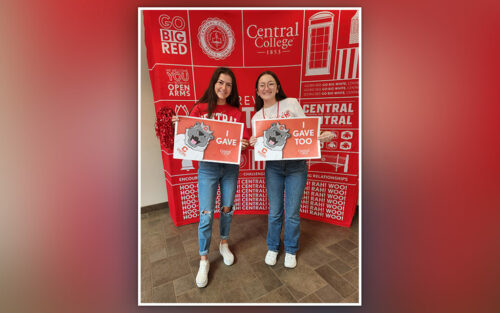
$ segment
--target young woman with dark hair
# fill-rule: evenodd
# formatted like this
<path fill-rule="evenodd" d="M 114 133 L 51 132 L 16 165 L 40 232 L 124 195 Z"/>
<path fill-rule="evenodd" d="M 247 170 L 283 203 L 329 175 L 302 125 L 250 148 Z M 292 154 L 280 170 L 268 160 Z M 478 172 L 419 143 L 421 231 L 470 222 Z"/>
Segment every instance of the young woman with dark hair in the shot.
<path fill-rule="evenodd" d="M 198 228 L 200 263 L 196 279 L 197 286 L 201 288 L 207 286 L 209 267 L 208 254 L 211 240 L 213 217 L 218 186 L 220 185 L 221 206 L 220 211 L 220 233 L 221 241 L 219 245 L 219 250 L 226 265 L 233 265 L 234 257 L 228 246 L 228 241 L 233 212 L 234 200 L 237 188 L 239 169 L 239 165 L 201 161 L 199 161 L 198 176 L 198 192 L 200 215 L 200 220 Z M 203 95 L 195 104 L 190 112 L 190 116 L 214 119 L 224 121 L 244 123 L 243 115 L 239 108 L 239 98 L 235 75 L 229 68 L 220 67 L 215 70 Z M 248 146 L 248 134 L 244 126 L 244 137 L 242 141 L 242 150 Z M 178 122 L 178 117 L 174 116 L 171 121 Z"/>
<path fill-rule="evenodd" d="M 285 255 L 284 266 L 288 268 L 295 268 L 300 232 L 300 221 L 299 210 L 307 178 L 307 171 L 306 160 L 278 160 L 276 161 L 266 161 L 265 172 L 266 186 L 269 204 L 267 241 L 268 251 L 265 258 L 265 263 L 272 266 L 276 264 L 277 255 L 281 244 L 280 239 L 284 214 L 284 245 Z M 276 74 L 271 71 L 265 71 L 258 76 L 255 86 L 255 107 L 257 112 L 252 118 L 252 122 L 256 120 L 297 117 L 306 117 L 297 99 L 287 97 Z M 323 142 L 331 141 L 333 134 L 327 130 L 319 135 L 318 139 Z M 253 135 L 250 139 L 250 145 L 254 146 L 257 140 Z"/>
<path fill-rule="evenodd" d="M 200 116 L 208 118 L 212 118 L 212 114 L 216 111 L 227 111 L 216 105 L 228 105 L 239 109 L 239 97 L 236 80 L 235 76 L 231 69 L 224 67 L 218 67 L 213 73 L 209 82 L 209 86 L 205 91 L 201 98 L 197 101 L 190 111 L 190 115 Z M 224 85 L 228 86 L 227 90 L 223 89 Z"/>

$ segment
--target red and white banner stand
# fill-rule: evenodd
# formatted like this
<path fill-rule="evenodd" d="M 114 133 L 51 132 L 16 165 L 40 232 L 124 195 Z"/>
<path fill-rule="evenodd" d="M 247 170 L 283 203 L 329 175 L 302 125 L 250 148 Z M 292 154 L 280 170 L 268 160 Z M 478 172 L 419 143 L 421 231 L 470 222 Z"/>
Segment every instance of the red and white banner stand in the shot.
<path fill-rule="evenodd" d="M 241 107 L 246 117 L 246 127 L 251 131 L 251 118 L 254 113 L 255 81 L 262 71 L 271 70 L 277 74 L 287 96 L 297 98 L 307 116 L 317 116 L 322 118 L 321 130 L 331 130 L 336 136 L 332 142 L 322 145 L 321 158 L 308 161 L 308 179 L 300 211 L 302 217 L 342 226 L 350 226 L 356 207 L 358 196 L 359 156 L 359 111 L 360 11 L 353 9 L 291 10 L 268 10 L 264 9 L 248 10 L 182 10 L 172 9 L 143 9 L 148 63 L 156 111 L 166 106 L 172 108 L 178 115 L 187 115 L 196 100 L 200 98 L 207 86 L 213 70 L 220 65 L 230 67 L 236 75 Z M 171 217 L 177 226 L 197 222 L 199 218 L 197 190 L 197 162 L 172 158 L 173 151 L 162 147 L 162 152 Z M 253 149 L 247 149 L 241 154 L 240 175 L 235 203 L 235 214 L 267 214 L 268 208 L 263 162 L 253 160 Z"/>

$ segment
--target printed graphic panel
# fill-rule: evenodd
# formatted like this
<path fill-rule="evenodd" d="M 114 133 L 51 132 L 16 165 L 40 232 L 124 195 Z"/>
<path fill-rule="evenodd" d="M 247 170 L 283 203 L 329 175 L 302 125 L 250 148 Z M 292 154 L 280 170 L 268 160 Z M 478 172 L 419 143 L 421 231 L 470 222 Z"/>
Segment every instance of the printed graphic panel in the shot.
<path fill-rule="evenodd" d="M 193 49 L 193 64 L 200 65 L 239 66 L 243 66 L 242 48 L 242 32 L 241 28 L 242 22 L 241 11 L 223 10 L 219 11 L 189 11 L 190 24 L 190 28 L 193 35 L 191 42 Z"/>
<path fill-rule="evenodd" d="M 187 21 L 187 11 L 157 11 L 149 10 L 143 12 L 145 28 L 145 36 L 148 60 L 150 70 L 156 63 L 183 64 L 191 64 L 191 47 L 189 29 Z"/>
<path fill-rule="evenodd" d="M 244 11 L 244 46 L 245 66 L 260 66 L 299 65 L 301 62 L 303 11 L 278 11 Z M 267 19 L 261 19 L 264 14 Z"/>
<path fill-rule="evenodd" d="M 153 69 L 149 71 L 152 79 L 152 84 L 154 99 L 157 100 L 165 99 L 174 100 L 190 100 L 192 103 L 195 99 L 194 89 L 191 66 L 174 65 L 176 66 L 168 65 L 155 65 Z"/>

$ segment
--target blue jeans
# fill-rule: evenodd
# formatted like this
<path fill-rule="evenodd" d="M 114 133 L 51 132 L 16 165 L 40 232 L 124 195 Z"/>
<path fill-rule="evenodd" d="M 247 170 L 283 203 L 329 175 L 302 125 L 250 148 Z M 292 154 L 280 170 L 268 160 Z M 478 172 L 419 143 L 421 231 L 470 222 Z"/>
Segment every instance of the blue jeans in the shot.
<path fill-rule="evenodd" d="M 280 238 L 283 221 L 283 211 L 285 216 L 284 243 L 284 249 L 286 253 L 295 254 L 298 250 L 300 231 L 300 218 L 299 214 L 300 206 L 307 179 L 307 168 L 305 160 L 283 160 L 281 161 L 266 161 L 265 176 L 269 203 L 268 226 L 267 240 L 268 250 L 278 252 L 280 245 Z"/>
<path fill-rule="evenodd" d="M 220 235 L 221 239 L 228 239 L 233 212 L 234 200 L 237 188 L 239 169 L 239 165 L 199 161 L 198 174 L 198 194 L 200 213 L 200 220 L 198 228 L 199 250 L 200 255 L 207 255 L 210 247 L 213 219 L 218 186 L 220 185 L 221 207 L 229 207 L 230 211 L 225 213 L 220 209 Z"/>

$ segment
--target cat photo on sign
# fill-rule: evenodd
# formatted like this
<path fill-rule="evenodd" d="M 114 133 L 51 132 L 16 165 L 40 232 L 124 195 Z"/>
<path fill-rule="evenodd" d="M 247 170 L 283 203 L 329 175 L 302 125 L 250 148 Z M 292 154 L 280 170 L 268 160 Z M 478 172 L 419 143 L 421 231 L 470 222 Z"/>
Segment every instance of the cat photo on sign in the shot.
<path fill-rule="evenodd" d="M 215 138 L 212 134 L 214 132 L 210 130 L 209 126 L 203 123 L 197 122 L 194 125 L 186 129 L 185 133 L 178 134 L 175 136 L 174 143 L 175 148 L 174 151 L 174 157 L 182 158 L 186 158 L 194 160 L 203 160 L 205 150 L 208 146 L 209 142 Z"/>
<path fill-rule="evenodd" d="M 278 160 L 282 159 L 282 154 L 288 138 L 290 138 L 289 129 L 282 125 L 278 122 L 271 125 L 267 130 L 264 130 L 264 134 L 262 137 L 258 137 L 255 146 L 255 151 L 260 154 L 264 158 L 270 160 L 274 159 Z"/>

